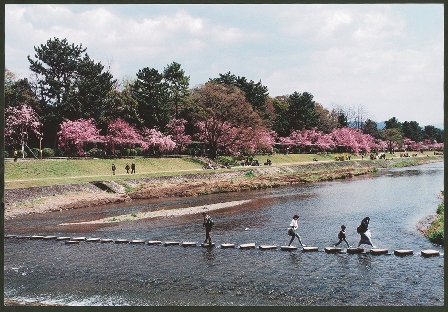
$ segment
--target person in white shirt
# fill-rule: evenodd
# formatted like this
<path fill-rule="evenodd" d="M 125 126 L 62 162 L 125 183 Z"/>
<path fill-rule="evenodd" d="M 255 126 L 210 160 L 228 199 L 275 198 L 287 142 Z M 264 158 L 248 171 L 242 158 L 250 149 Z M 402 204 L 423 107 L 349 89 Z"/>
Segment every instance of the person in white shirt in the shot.
<path fill-rule="evenodd" d="M 299 215 L 294 215 L 289 227 L 288 232 L 289 235 L 292 236 L 288 246 L 290 246 L 294 239 L 297 237 L 302 247 L 306 247 L 306 245 L 302 243 L 301 239 L 297 232 L 298 224 Z"/>

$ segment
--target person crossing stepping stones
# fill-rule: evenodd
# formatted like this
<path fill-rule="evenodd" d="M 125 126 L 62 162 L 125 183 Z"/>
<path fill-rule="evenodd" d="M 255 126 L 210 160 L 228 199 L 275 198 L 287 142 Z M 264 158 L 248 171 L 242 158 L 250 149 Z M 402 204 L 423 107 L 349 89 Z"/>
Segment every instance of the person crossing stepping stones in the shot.
<path fill-rule="evenodd" d="M 347 245 L 348 248 L 350 248 L 350 246 L 346 239 L 346 235 L 345 233 L 346 227 L 345 225 L 341 225 L 341 229 L 338 234 L 338 237 L 339 241 L 333 245 L 335 246 L 334 247 L 338 246 L 340 243 L 344 241 Z"/>
<path fill-rule="evenodd" d="M 376 248 L 376 246 L 374 246 L 371 240 L 371 234 L 369 228 L 368 230 L 369 221 L 370 223 L 370 219 L 369 217 L 365 217 L 361 222 L 360 226 L 357 227 L 357 231 L 359 235 L 360 234 L 361 237 L 357 247 L 359 248 L 361 244 L 364 244 L 369 245 L 373 248 Z"/>
<path fill-rule="evenodd" d="M 297 233 L 298 223 L 299 216 L 297 215 L 298 214 L 294 215 L 289 227 L 288 231 L 288 235 L 292 236 L 288 246 L 290 246 L 294 239 L 297 237 L 302 247 L 306 247 L 306 245 L 302 243 L 301 238 Z"/>
<path fill-rule="evenodd" d="M 206 244 L 208 239 L 208 244 L 210 245 L 212 244 L 211 237 L 210 233 L 213 225 L 214 225 L 214 222 L 212 218 L 205 212 L 202 213 L 203 217 L 203 227 L 205 227 L 206 233 L 206 237 L 204 241 L 204 244 Z"/>

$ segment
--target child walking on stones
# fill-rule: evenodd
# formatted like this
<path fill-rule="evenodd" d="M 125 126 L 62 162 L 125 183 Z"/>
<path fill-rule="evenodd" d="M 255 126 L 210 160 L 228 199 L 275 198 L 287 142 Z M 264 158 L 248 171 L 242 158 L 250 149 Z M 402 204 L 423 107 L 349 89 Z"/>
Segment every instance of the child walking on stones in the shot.
<path fill-rule="evenodd" d="M 346 227 L 345 225 L 341 225 L 341 229 L 338 234 L 338 237 L 339 241 L 335 244 L 334 245 L 335 247 L 339 245 L 340 243 L 344 241 L 347 245 L 348 248 L 350 248 L 350 246 L 348 242 L 346 240 L 346 235 L 345 233 Z"/>

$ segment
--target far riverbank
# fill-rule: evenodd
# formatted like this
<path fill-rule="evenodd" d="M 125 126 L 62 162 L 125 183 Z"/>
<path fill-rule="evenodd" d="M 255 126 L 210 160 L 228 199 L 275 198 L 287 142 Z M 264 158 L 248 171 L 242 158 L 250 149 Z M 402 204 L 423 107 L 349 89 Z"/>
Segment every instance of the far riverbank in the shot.
<path fill-rule="evenodd" d="M 292 164 L 275 166 L 243 167 L 236 169 L 221 169 L 210 171 L 206 170 L 182 175 L 152 177 L 132 178 L 120 181 L 98 181 L 89 183 L 73 184 L 66 184 L 5 190 L 5 219 L 13 218 L 25 214 L 42 213 L 70 209 L 78 209 L 143 199 L 198 196 L 208 194 L 272 188 L 296 184 L 348 178 L 374 172 L 381 168 L 413 166 L 433 162 L 443 161 L 443 156 L 426 156 L 428 157 L 401 158 L 382 160 L 363 160 L 318 162 L 301 164 Z"/>

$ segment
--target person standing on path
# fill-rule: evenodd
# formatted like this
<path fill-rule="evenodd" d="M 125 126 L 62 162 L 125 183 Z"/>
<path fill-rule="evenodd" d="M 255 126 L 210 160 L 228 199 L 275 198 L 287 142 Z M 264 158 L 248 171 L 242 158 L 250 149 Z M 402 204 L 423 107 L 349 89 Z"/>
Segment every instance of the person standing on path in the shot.
<path fill-rule="evenodd" d="M 205 212 L 202 213 L 203 217 L 203 227 L 205 227 L 206 233 L 206 237 L 204 241 L 204 244 L 206 244 L 208 239 L 209 246 L 210 245 L 212 244 L 211 237 L 210 233 L 213 225 L 214 225 L 213 219 Z"/>
<path fill-rule="evenodd" d="M 289 227 L 288 232 L 289 235 L 292 236 L 288 246 L 290 246 L 294 239 L 297 237 L 302 247 L 306 247 L 306 245 L 302 243 L 301 239 L 297 232 L 298 224 L 299 215 L 294 215 Z"/>
<path fill-rule="evenodd" d="M 338 232 L 338 237 L 339 241 L 335 244 L 334 243 L 335 248 L 337 246 L 343 241 L 347 244 L 347 247 L 350 248 L 350 246 L 346 240 L 346 235 L 345 233 L 346 227 L 345 225 L 341 225 L 341 229 L 339 233 Z"/>
<path fill-rule="evenodd" d="M 131 167 L 131 174 L 134 173 L 135 175 L 135 164 L 136 163 L 132 162 Z"/>
<path fill-rule="evenodd" d="M 115 175 L 116 167 L 113 163 L 112 166 L 112 174 Z"/>
<path fill-rule="evenodd" d="M 376 248 L 376 246 L 374 246 L 371 240 L 371 234 L 368 228 L 369 222 L 370 222 L 370 218 L 369 217 L 365 217 L 361 222 L 360 226 L 357 227 L 357 231 L 360 235 L 361 237 L 357 247 L 359 248 L 361 244 L 365 244 L 369 245 L 373 248 Z"/>

